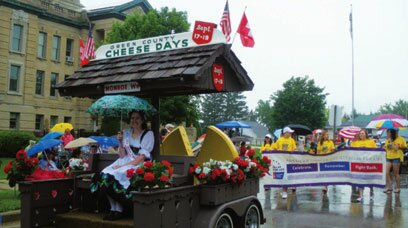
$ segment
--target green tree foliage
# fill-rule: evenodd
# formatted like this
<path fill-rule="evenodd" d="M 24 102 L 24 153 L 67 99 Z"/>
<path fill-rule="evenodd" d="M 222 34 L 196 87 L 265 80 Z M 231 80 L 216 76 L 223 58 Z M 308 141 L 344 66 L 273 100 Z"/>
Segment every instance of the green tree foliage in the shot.
<path fill-rule="evenodd" d="M 381 106 L 378 112 L 382 114 L 397 114 L 405 117 L 406 119 L 408 116 L 408 102 L 401 99 L 400 99 L 393 104 L 389 103 L 388 103 Z"/>
<path fill-rule="evenodd" d="M 327 94 L 324 92 L 324 88 L 318 87 L 315 83 L 313 79 L 309 79 L 307 75 L 306 77 L 293 77 L 283 84 L 283 89 L 278 91 L 271 96 L 271 100 L 273 101 L 272 114 L 272 122 L 274 127 L 282 127 L 288 124 L 303 124 L 313 129 L 317 128 L 321 128 L 325 126 L 325 107 Z"/>
<path fill-rule="evenodd" d="M 256 108 L 255 109 L 255 114 L 257 118 L 257 122 L 258 121 L 262 124 L 267 127 L 271 133 L 274 128 L 273 118 L 272 116 L 273 108 L 270 101 L 259 100 Z"/>
<path fill-rule="evenodd" d="M 117 22 L 113 24 L 111 32 L 108 33 L 107 38 L 105 43 L 112 43 L 125 41 L 130 40 L 142 39 L 143 38 L 157 36 L 170 34 L 173 29 L 176 33 L 185 32 L 189 30 L 190 25 L 187 20 L 187 13 L 185 12 L 176 11 L 176 9 L 169 10 L 166 6 L 159 11 L 155 10 L 151 10 L 146 14 L 135 13 L 127 16 L 124 22 Z"/>
<path fill-rule="evenodd" d="M 176 33 L 185 32 L 189 30 L 190 25 L 187 20 L 187 13 L 178 11 L 175 9 L 169 10 L 166 6 L 159 11 L 155 10 L 151 10 L 146 14 L 135 13 L 126 17 L 125 22 L 116 22 L 112 27 L 112 31 L 108 33 L 105 43 L 112 43 L 145 38 L 169 34 L 170 34 L 173 29 Z M 197 101 L 191 96 L 176 96 L 174 97 L 164 97 L 160 98 L 160 111 L 161 123 L 164 124 L 171 122 L 176 123 L 186 122 L 187 126 L 193 125 L 199 128 L 198 120 Z"/>
<path fill-rule="evenodd" d="M 235 92 L 230 93 L 225 93 L 207 94 L 202 96 L 201 113 L 201 118 L 203 121 L 203 125 L 206 126 L 213 125 L 219 122 L 227 121 L 232 120 L 242 120 L 248 118 L 248 108 L 245 101 L 245 97 L 243 93 Z"/>

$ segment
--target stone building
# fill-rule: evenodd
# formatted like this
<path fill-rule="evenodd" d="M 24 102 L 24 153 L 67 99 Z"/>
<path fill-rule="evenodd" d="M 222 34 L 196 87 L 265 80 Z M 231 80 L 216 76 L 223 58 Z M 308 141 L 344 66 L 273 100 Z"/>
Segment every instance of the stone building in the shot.
<path fill-rule="evenodd" d="M 62 81 L 80 67 L 79 52 L 79 41 L 81 37 L 85 43 L 88 35 L 89 21 L 94 26 L 93 34 L 96 42 L 103 40 L 106 35 L 110 30 L 114 21 L 123 21 L 129 13 L 137 12 L 144 13 L 152 8 L 146 0 L 134 0 L 122 5 L 86 11 L 79 0 L 0 0 L 0 130 L 14 129 L 29 131 L 41 132 L 59 122 L 71 122 L 76 129 L 94 130 L 97 122 L 85 111 L 91 104 L 93 100 L 67 97 L 61 97 L 53 86 Z"/>

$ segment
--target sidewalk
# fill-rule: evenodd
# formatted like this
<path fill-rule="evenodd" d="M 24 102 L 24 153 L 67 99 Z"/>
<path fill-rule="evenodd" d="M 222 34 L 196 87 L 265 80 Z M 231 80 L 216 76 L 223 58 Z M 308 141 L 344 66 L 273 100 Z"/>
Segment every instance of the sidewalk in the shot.
<path fill-rule="evenodd" d="M 11 188 L 8 184 L 8 180 L 4 179 L 3 179 L 1 180 L 0 181 L 0 190 L 12 190 L 15 188 Z"/>

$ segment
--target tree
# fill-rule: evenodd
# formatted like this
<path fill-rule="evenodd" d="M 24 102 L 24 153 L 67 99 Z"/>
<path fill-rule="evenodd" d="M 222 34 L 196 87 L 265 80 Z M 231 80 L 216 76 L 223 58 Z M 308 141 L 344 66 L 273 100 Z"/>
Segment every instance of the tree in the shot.
<path fill-rule="evenodd" d="M 271 133 L 274 128 L 272 114 L 273 111 L 272 106 L 270 101 L 259 100 L 257 106 L 255 110 L 255 113 L 257 120 L 258 121 L 268 128 L 269 132 L 270 131 Z"/>
<path fill-rule="evenodd" d="M 399 100 L 394 103 L 395 104 L 387 103 L 381 106 L 378 112 L 382 114 L 397 114 L 405 117 L 406 119 L 408 116 L 408 102 L 401 99 L 399 99 Z"/>
<path fill-rule="evenodd" d="M 243 93 L 237 92 L 232 92 L 230 93 L 223 93 L 207 94 L 202 96 L 201 113 L 201 117 L 204 126 L 213 125 L 220 122 L 231 120 L 242 120 L 248 117 L 248 108 L 245 101 L 245 97 Z"/>
<path fill-rule="evenodd" d="M 124 22 L 115 22 L 112 27 L 112 31 L 108 33 L 105 43 L 113 43 L 144 38 L 169 34 L 173 31 L 177 33 L 188 31 L 190 26 L 187 20 L 187 12 L 180 12 L 175 9 L 169 10 L 166 6 L 159 11 L 155 10 L 151 10 L 146 14 L 135 13 L 127 16 Z M 161 123 L 164 124 L 171 122 L 178 124 L 185 121 L 187 126 L 193 125 L 199 128 L 198 119 L 198 102 L 191 96 L 176 96 L 174 97 L 164 97 L 160 98 L 160 109 Z"/>
<path fill-rule="evenodd" d="M 325 107 L 327 94 L 324 92 L 324 88 L 318 87 L 315 83 L 313 79 L 309 79 L 309 76 L 303 77 L 293 77 L 283 84 L 283 90 L 279 90 L 270 97 L 273 102 L 272 113 L 272 122 L 274 127 L 282 127 L 288 124 L 303 124 L 313 129 L 317 128 L 321 128 L 325 126 Z"/>

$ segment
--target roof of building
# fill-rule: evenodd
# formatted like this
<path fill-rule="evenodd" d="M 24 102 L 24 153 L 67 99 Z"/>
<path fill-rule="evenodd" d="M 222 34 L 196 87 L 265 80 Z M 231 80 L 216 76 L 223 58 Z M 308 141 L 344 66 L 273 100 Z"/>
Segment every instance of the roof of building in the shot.
<path fill-rule="evenodd" d="M 366 127 L 371 120 L 376 116 L 378 115 L 374 114 L 371 114 L 373 115 L 361 115 L 357 116 L 354 120 L 354 126 L 356 126 L 362 128 L 366 128 Z M 340 127 L 352 126 L 353 125 L 350 119 L 349 121 L 342 123 L 342 125 Z"/>
<path fill-rule="evenodd" d="M 88 65 L 80 69 L 57 86 L 61 95 L 66 96 L 89 97 L 99 97 L 104 95 L 104 85 L 113 83 L 136 82 L 140 85 L 140 91 L 131 93 L 145 98 L 153 94 L 163 96 L 172 95 L 195 94 L 217 92 L 213 84 L 211 69 L 214 63 L 222 65 L 224 69 L 224 85 L 221 92 L 244 91 L 252 90 L 254 84 L 236 56 L 230 49 L 231 45 L 227 44 L 216 44 L 180 49 L 114 58 L 91 61 Z"/>
<path fill-rule="evenodd" d="M 251 126 L 252 131 L 256 134 L 257 138 L 264 138 L 265 136 L 265 135 L 269 133 L 268 129 L 264 126 L 263 126 L 257 122 L 253 121 L 240 121 L 242 122 L 250 126 Z"/>
<path fill-rule="evenodd" d="M 87 14 L 89 18 L 91 21 L 96 20 L 98 20 L 108 18 L 116 18 L 122 20 L 126 19 L 126 13 L 124 12 L 132 8 L 141 7 L 145 14 L 146 13 L 153 8 L 147 0 L 132 0 L 132 1 L 119 5 L 115 6 L 100 8 L 89 10 Z"/>

